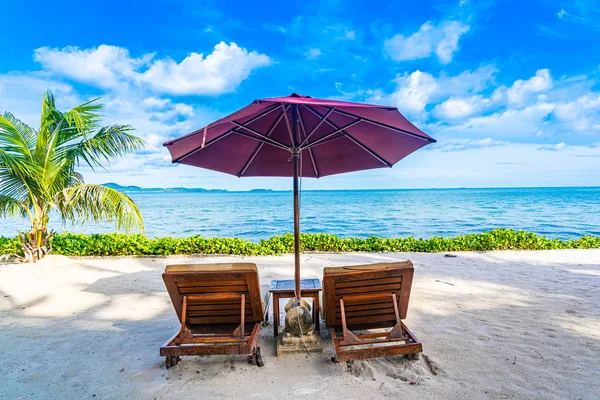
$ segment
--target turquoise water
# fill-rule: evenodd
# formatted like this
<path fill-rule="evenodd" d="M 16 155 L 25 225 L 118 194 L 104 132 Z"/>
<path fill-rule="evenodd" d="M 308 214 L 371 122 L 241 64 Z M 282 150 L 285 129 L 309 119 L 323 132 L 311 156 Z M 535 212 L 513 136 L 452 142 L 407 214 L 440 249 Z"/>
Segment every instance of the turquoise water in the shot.
<path fill-rule="evenodd" d="M 418 237 L 451 236 L 490 230 L 497 227 L 520 229 L 537 232 L 555 238 L 577 238 L 585 234 L 600 235 L 600 187 L 579 188 L 535 188 L 412 190 L 316 191 L 302 192 L 301 228 L 303 232 L 319 232 L 347 236 L 365 237 L 372 235 L 385 237 L 412 236 Z M 210 237 L 241 237 L 255 241 L 275 235 L 291 232 L 293 228 L 292 192 L 232 192 L 228 193 L 137 193 L 129 194 L 143 210 L 147 236 L 186 236 L 198 234 Z M 110 232 L 116 230 L 110 225 L 64 226 L 55 219 L 51 227 L 56 230 L 89 233 Z M 16 232 L 27 228 L 26 220 L 1 220 L 0 236 L 14 236 Z"/>

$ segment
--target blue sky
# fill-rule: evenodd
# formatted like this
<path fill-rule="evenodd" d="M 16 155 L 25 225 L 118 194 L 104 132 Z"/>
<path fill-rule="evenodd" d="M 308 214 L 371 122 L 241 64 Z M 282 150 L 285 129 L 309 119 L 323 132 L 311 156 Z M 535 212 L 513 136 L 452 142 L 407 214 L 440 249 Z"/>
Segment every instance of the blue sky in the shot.
<path fill-rule="evenodd" d="M 270 2 L 263 6 L 254 2 L 164 1 L 132 2 L 110 1 L 62 2 L 61 6 L 36 0 L 4 4 L 3 34 L 0 39 L 0 112 L 10 111 L 35 128 L 41 96 L 46 87 L 52 90 L 64 109 L 100 95 L 106 106 L 106 123 L 130 123 L 147 142 L 149 147 L 96 173 L 83 169 L 87 182 L 114 182 L 144 186 L 184 186 L 243 190 L 257 187 L 289 189 L 290 180 L 266 178 L 242 179 L 185 166 L 173 166 L 161 142 L 186 134 L 259 98 L 286 95 L 294 91 L 306 95 L 397 106 L 403 114 L 439 142 L 410 156 L 391 169 L 374 170 L 302 182 L 305 189 L 369 188 L 468 187 L 600 185 L 600 1 L 474 1 L 338 1 Z"/>

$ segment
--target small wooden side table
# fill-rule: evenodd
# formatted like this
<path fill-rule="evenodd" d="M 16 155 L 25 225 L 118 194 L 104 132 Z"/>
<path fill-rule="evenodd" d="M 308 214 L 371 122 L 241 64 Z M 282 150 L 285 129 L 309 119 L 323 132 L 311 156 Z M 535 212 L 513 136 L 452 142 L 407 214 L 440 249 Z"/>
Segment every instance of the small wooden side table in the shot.
<path fill-rule="evenodd" d="M 272 280 L 269 291 L 273 297 L 274 336 L 278 337 L 278 326 L 280 321 L 279 302 L 282 298 L 287 299 L 295 297 L 294 290 L 295 283 L 294 280 Z M 302 298 L 313 298 L 312 306 L 313 320 L 316 332 L 320 331 L 319 309 L 320 293 L 322 289 L 320 279 L 301 279 L 301 294 Z"/>

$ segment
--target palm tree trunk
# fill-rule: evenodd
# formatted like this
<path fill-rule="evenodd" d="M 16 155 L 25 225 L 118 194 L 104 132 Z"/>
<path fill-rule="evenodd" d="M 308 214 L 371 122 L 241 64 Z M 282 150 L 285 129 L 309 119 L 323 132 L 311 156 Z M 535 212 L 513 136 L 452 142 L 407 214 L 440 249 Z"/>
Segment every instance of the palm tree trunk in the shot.
<path fill-rule="evenodd" d="M 48 234 L 46 225 L 37 219 L 32 222 L 32 227 L 31 231 L 22 233 L 19 234 L 22 242 L 22 249 L 24 254 L 23 261 L 26 262 L 37 262 L 51 252 L 51 246 L 48 242 L 54 234 Z"/>

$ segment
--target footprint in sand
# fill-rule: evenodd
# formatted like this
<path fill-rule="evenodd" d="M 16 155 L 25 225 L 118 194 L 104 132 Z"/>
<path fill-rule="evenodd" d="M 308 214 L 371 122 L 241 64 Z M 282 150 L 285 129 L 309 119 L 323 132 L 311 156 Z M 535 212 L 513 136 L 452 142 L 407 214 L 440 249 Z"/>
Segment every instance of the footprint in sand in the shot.
<path fill-rule="evenodd" d="M 386 377 L 403 381 L 421 381 L 425 377 L 440 374 L 441 370 L 438 363 L 429 356 L 422 353 L 418 361 L 412 361 L 403 356 L 393 357 L 387 357 L 369 360 L 357 361 L 350 361 L 346 363 L 346 370 L 353 375 L 364 380 L 384 380 Z"/>

